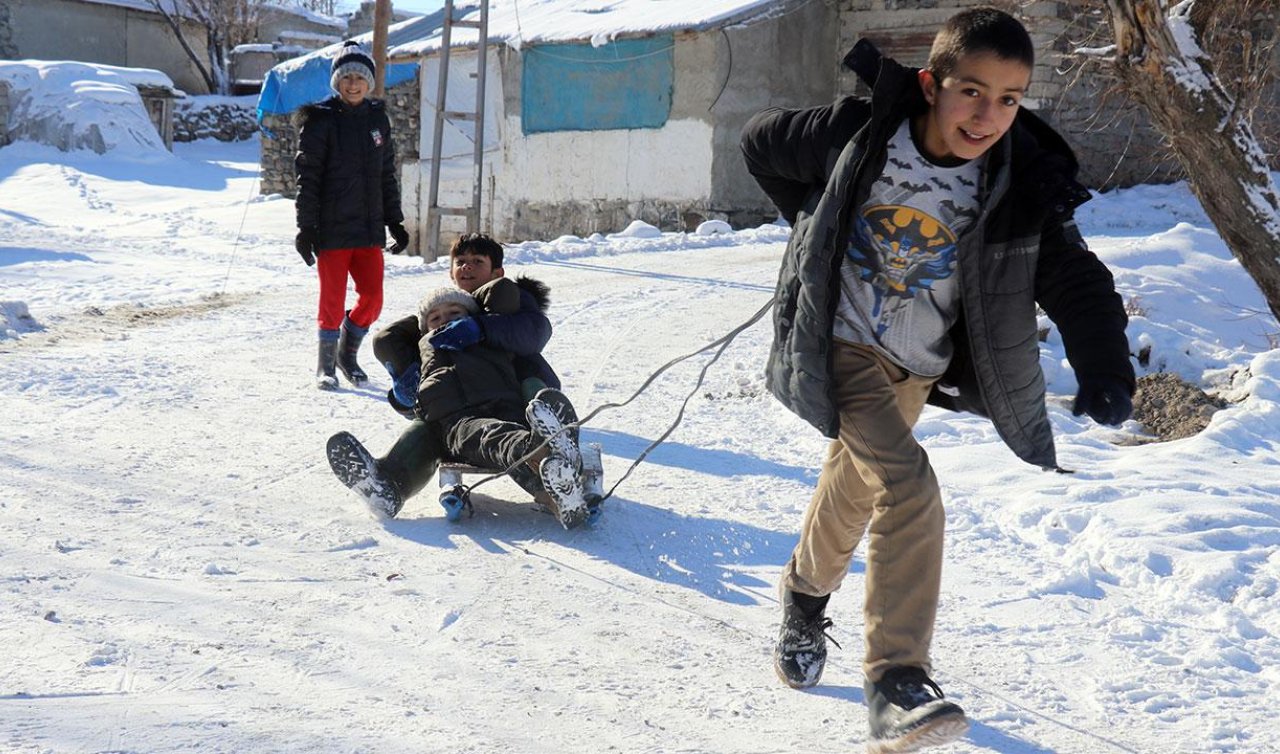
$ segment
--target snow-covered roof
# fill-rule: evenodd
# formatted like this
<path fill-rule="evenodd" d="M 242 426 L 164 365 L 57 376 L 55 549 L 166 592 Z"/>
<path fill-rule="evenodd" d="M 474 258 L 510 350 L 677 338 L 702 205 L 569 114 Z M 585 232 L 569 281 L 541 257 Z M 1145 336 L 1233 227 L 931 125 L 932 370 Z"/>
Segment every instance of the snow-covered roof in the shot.
<path fill-rule="evenodd" d="M 801 4 L 804 0 L 490 0 L 488 30 L 490 41 L 504 43 L 517 48 L 533 44 L 586 41 L 598 46 L 620 37 L 683 31 L 699 31 L 784 13 Z M 442 12 L 422 17 L 435 26 L 413 40 L 389 48 L 389 56 L 395 59 L 418 57 L 438 50 L 441 43 Z M 454 28 L 452 40 L 455 47 L 475 45 L 478 33 L 474 29 Z M 461 20 L 480 20 L 479 5 L 454 11 Z"/>
<path fill-rule="evenodd" d="M 600 46 L 615 38 L 648 34 L 704 30 L 784 14 L 810 0 L 490 0 L 489 33 L 490 42 L 518 47 L 543 43 L 586 41 Z M 340 42 L 278 64 L 268 74 L 259 104 L 259 120 L 267 113 L 285 113 L 329 95 L 329 64 L 341 48 Z M 387 87 L 408 79 L 416 70 L 413 60 L 440 50 L 443 10 L 391 25 L 388 29 L 388 56 Z M 475 46 L 477 35 L 476 29 L 454 28 L 452 41 L 455 47 Z M 458 8 L 455 12 L 460 19 L 479 20 L 479 6 Z M 369 50 L 372 43 L 372 31 L 352 38 Z"/>
<path fill-rule="evenodd" d="M 82 3 L 108 5 L 148 12 L 156 12 L 154 5 L 148 0 L 77 0 Z M 187 0 L 161 0 L 162 8 L 171 13 L 176 12 L 185 15 L 190 15 Z"/>
<path fill-rule="evenodd" d="M 286 30 L 279 31 L 277 35 L 280 39 L 311 41 L 329 43 L 342 40 L 342 36 L 308 31 L 290 30 Z M 313 46 L 309 49 L 316 49 Z"/>
<path fill-rule="evenodd" d="M 246 44 L 237 45 L 231 49 L 231 54 L 262 53 L 272 53 L 276 50 L 273 45 L 269 43 L 248 43 Z"/>
<path fill-rule="evenodd" d="M 276 10 L 302 18 L 311 23 L 346 30 L 348 23 L 345 18 L 326 15 L 294 4 L 291 0 L 277 0 L 267 4 L 272 10 Z"/>
<path fill-rule="evenodd" d="M 173 89 L 172 81 L 160 71 L 67 61 L 0 61 L 0 80 L 8 83 L 13 110 L 9 119 L 16 127 L 10 130 L 18 139 L 50 144 L 64 150 L 90 148 L 100 153 L 113 150 L 140 154 L 165 153 L 167 148 L 149 119 L 137 87 Z"/>

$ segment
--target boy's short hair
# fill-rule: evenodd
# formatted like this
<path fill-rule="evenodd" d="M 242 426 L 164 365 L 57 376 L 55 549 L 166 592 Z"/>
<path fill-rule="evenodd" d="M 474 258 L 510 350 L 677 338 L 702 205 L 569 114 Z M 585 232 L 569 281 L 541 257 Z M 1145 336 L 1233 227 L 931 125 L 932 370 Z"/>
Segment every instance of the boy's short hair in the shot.
<path fill-rule="evenodd" d="M 460 254 L 473 254 L 487 257 L 491 262 L 491 267 L 495 269 L 503 267 L 504 251 L 502 245 L 491 237 L 482 233 L 468 233 L 460 236 L 451 246 L 450 255 L 451 260 Z"/>
<path fill-rule="evenodd" d="M 990 51 L 1002 59 L 1020 62 L 1031 68 L 1034 64 L 1034 47 L 1029 34 L 1020 21 L 1005 12 L 993 7 L 979 7 L 963 11 L 950 17 L 934 38 L 927 67 L 939 82 L 954 70 L 959 59 L 964 55 Z"/>

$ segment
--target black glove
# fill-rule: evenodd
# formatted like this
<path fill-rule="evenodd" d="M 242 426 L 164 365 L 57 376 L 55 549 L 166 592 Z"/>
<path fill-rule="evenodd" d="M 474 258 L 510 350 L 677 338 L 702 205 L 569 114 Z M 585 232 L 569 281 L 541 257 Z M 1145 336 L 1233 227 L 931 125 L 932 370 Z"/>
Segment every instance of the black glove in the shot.
<path fill-rule="evenodd" d="M 392 254 L 400 254 L 407 250 L 409 242 L 409 235 L 402 223 L 396 223 L 387 226 L 390 233 L 394 241 L 389 250 Z"/>
<path fill-rule="evenodd" d="M 1113 377 L 1081 377 L 1079 381 L 1079 387 L 1073 406 L 1073 415 L 1078 416 L 1085 414 L 1099 424 L 1115 426 L 1121 424 L 1131 416 L 1133 407 L 1131 390 L 1125 382 Z"/>
<path fill-rule="evenodd" d="M 295 239 L 295 247 L 298 253 L 308 266 L 313 266 L 315 262 L 314 254 L 315 250 L 317 230 L 314 228 L 301 228 Z"/>

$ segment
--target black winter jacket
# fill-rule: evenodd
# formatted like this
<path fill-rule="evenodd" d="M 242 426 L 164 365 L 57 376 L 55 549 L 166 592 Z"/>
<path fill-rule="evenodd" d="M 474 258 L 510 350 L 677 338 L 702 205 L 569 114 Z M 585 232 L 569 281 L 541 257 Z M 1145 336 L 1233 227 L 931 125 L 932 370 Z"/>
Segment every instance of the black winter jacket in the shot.
<path fill-rule="evenodd" d="M 424 333 L 419 341 L 420 355 L 422 365 L 417 400 L 417 411 L 427 421 L 441 421 L 459 412 L 483 413 L 485 408 L 502 402 L 523 406 L 523 400 L 511 353 L 491 344 L 481 343 L 462 350 L 436 350 L 429 343 L 429 333 Z M 513 314 L 519 309 L 521 293 L 514 280 L 499 278 L 480 287 L 474 294 L 483 311 L 493 314 Z"/>
<path fill-rule="evenodd" d="M 521 379 L 537 377 L 550 387 L 559 388 L 562 383 L 541 352 L 552 336 L 552 326 L 544 311 L 549 305 L 549 289 L 544 283 L 532 278 L 522 276 L 515 279 L 520 291 L 519 309 L 510 315 L 487 312 L 476 315 L 475 319 L 480 324 L 486 344 L 513 354 L 517 376 Z M 418 341 L 422 335 L 416 314 L 395 321 L 373 335 L 373 347 L 376 357 L 393 374 L 401 374 L 412 364 L 419 362 Z"/>
<path fill-rule="evenodd" d="M 956 274 L 960 282 L 961 317 L 950 333 L 956 350 L 952 362 L 930 396 L 930 404 L 987 415 L 1006 444 L 1024 461 L 1050 469 L 1058 466 L 1045 404 L 1045 384 L 1040 366 L 1036 304 L 1059 326 L 1068 359 L 1079 377 L 1110 376 L 1135 385 L 1125 328 L 1128 320 L 1108 269 L 1087 248 L 1074 223 L 1072 211 L 1090 195 L 1075 179 L 1078 165 L 1068 146 L 1052 129 L 1027 110 L 1020 110 L 1012 127 L 990 151 L 979 220 L 961 237 Z M 748 169 L 793 227 L 775 291 L 774 337 L 766 374 L 769 389 L 786 406 L 830 437 L 836 437 L 840 424 L 832 393 L 832 328 L 839 297 L 839 272 L 852 231 L 851 220 L 886 163 L 886 145 L 902 121 L 927 109 L 915 71 L 896 64 L 863 39 L 845 60 L 873 89 L 870 101 L 844 97 L 831 105 L 801 110 L 768 109 L 754 116 L 743 129 L 742 146 Z"/>
<path fill-rule="evenodd" d="M 317 250 L 382 246 L 386 243 L 385 226 L 403 222 L 389 121 L 382 101 L 367 99 L 354 108 L 335 96 L 323 102 L 302 108 L 299 147 L 295 160 L 297 183 L 296 215 L 298 228 L 317 228 Z"/>

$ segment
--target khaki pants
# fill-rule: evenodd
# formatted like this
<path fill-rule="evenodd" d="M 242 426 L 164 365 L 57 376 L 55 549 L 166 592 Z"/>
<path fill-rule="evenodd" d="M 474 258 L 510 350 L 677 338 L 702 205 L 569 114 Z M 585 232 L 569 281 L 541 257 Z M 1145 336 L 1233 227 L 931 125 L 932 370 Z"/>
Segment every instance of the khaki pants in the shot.
<path fill-rule="evenodd" d="M 784 588 L 819 597 L 836 591 L 847 572 L 856 546 L 869 527 L 864 614 L 865 649 L 864 672 L 874 682 L 891 666 L 912 665 L 929 669 L 929 650 L 939 598 L 945 517 L 939 487 L 925 451 L 911 435 L 935 379 L 914 376 L 866 347 L 835 342 L 833 377 L 840 422 L 839 438 L 831 443 L 814 495 L 805 516 L 800 540 L 783 574 Z"/>

